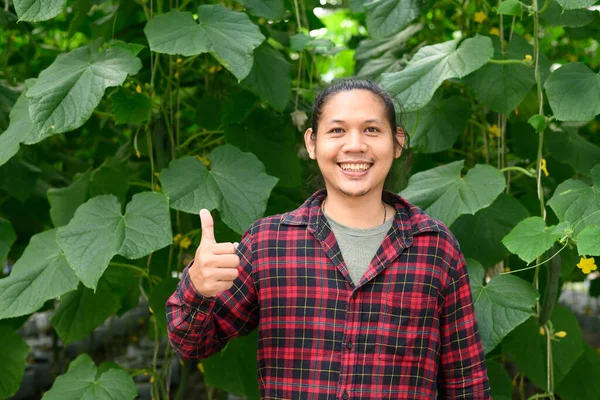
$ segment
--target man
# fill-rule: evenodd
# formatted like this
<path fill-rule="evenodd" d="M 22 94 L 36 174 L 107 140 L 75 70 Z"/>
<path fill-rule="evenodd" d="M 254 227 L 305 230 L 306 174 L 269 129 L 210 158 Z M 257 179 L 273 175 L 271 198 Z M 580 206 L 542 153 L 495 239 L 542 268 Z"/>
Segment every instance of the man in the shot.
<path fill-rule="evenodd" d="M 234 336 L 247 334 L 258 327 L 258 377 L 262 399 L 491 399 L 483 352 L 476 325 L 465 263 L 456 240 L 442 223 L 432 219 L 421 210 L 382 188 L 395 158 L 400 157 L 406 134 L 396 123 L 394 106 L 388 95 L 369 81 L 345 80 L 333 84 L 318 96 L 313 107 L 312 127 L 305 132 L 305 142 L 310 158 L 317 161 L 327 189 L 314 193 L 298 210 L 258 220 L 247 230 L 238 248 L 233 243 L 217 243 L 213 233 L 213 222 L 208 210 L 201 210 L 202 238 L 194 260 L 184 272 L 181 282 L 167 304 L 170 339 L 177 352 L 184 358 L 205 358 L 219 350 Z"/>

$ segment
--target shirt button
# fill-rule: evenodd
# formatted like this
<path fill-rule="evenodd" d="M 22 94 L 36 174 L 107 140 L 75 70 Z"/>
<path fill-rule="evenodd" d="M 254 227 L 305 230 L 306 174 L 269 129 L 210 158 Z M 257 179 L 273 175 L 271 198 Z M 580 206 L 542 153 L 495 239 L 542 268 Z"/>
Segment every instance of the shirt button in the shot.
<path fill-rule="evenodd" d="M 353 345 L 351 341 L 347 341 L 346 343 L 346 347 L 349 349 L 350 349 L 354 346 Z"/>
<path fill-rule="evenodd" d="M 348 400 L 349 398 L 349 396 L 347 392 L 345 390 L 344 393 L 342 395 L 342 399 L 344 400 Z"/>

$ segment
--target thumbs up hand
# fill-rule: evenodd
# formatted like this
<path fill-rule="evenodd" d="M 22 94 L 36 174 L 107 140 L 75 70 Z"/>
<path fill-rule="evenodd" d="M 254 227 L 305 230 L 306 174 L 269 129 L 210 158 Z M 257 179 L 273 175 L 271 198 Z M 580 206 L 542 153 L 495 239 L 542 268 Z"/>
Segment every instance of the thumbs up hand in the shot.
<path fill-rule="evenodd" d="M 202 208 L 200 215 L 202 232 L 200 244 L 196 251 L 194 261 L 192 265 L 189 269 L 190 278 L 197 292 L 206 297 L 212 297 L 217 295 L 233 286 L 233 282 L 238 276 L 238 268 L 240 264 L 240 260 L 236 252 L 236 245 L 229 243 L 217 243 L 214 236 L 214 224 L 212 216 L 208 210 Z"/>

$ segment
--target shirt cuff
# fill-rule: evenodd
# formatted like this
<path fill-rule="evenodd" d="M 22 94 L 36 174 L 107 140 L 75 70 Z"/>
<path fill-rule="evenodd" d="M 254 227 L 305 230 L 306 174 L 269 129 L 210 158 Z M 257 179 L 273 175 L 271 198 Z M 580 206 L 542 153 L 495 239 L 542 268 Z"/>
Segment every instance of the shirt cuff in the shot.
<path fill-rule="evenodd" d="M 215 302 L 215 297 L 207 297 L 197 292 L 197 291 L 192 282 L 188 271 L 192 264 L 193 260 L 183 271 L 181 279 L 178 288 L 179 296 L 182 302 L 189 307 L 203 314 L 209 314 L 214 306 Z"/>

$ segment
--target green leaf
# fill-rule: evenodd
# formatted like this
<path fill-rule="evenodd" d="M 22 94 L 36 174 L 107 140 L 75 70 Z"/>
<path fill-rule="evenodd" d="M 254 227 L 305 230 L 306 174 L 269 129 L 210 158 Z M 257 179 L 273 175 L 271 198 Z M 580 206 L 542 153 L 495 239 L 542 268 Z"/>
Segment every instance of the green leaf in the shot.
<path fill-rule="evenodd" d="M 4 399 L 9 398 L 15 394 L 19 388 L 25 372 L 26 360 L 30 348 L 24 340 L 13 330 L 6 326 L 0 326 L 0 398 Z"/>
<path fill-rule="evenodd" d="M 591 121 L 596 115 L 600 114 L 600 75 L 596 74 L 592 71 L 583 63 L 568 63 L 555 70 L 549 77 L 544 85 L 551 108 L 557 120 L 564 121 Z"/>
<path fill-rule="evenodd" d="M 139 93 L 133 93 L 129 95 L 123 90 L 119 90 L 111 96 L 111 98 L 113 105 L 113 113 L 115 117 L 115 124 L 140 124 L 148 120 L 149 111 L 151 106 L 149 97 L 145 94 Z"/>
<path fill-rule="evenodd" d="M 246 14 L 232 11 L 221 5 L 200 5 L 198 9 L 197 23 L 190 12 L 182 12 L 175 10 L 155 17 L 148 22 L 144 30 L 152 51 L 168 54 L 180 54 L 186 56 L 190 56 L 209 52 L 215 56 L 223 66 L 229 70 L 240 80 L 246 77 L 250 72 L 253 62 L 252 52 L 265 40 L 258 27 L 252 23 Z"/>
<path fill-rule="evenodd" d="M 202 361 L 206 385 L 217 387 L 232 393 L 246 396 L 248 400 L 260 400 L 256 371 L 257 343 L 258 340 L 256 330 L 248 335 L 236 338 L 230 341 L 222 351 Z"/>
<path fill-rule="evenodd" d="M 423 107 L 429 102 L 436 90 L 444 80 L 454 78 L 461 78 L 481 68 L 493 55 L 493 47 L 491 39 L 485 36 L 476 35 L 475 37 L 466 39 L 459 44 L 458 39 L 421 48 L 413 57 L 405 69 L 399 72 L 383 74 L 381 85 L 396 95 L 406 111 L 413 111 Z"/>
<path fill-rule="evenodd" d="M 424 209 L 429 215 L 440 220 L 449 226 L 462 214 L 473 214 L 479 210 L 490 205 L 504 189 L 506 185 L 505 179 L 502 173 L 494 167 L 479 164 L 467 172 L 465 178 L 461 177 L 461 171 L 464 164 L 464 159 L 415 174 L 410 178 L 407 188 L 400 194 L 409 201 Z"/>
<path fill-rule="evenodd" d="M 10 25 L 16 21 L 17 21 L 17 17 L 13 14 L 10 12 L 3 10 L 5 9 L 0 9 L 0 26 L 6 27 L 6 26 Z"/>
<path fill-rule="evenodd" d="M 595 11 L 585 9 L 567 10 L 563 9 L 556 1 L 552 0 L 549 5 L 546 11 L 540 15 L 548 25 L 553 26 L 582 27 L 592 22 L 598 13 Z"/>
<path fill-rule="evenodd" d="M 513 388 L 512 381 L 503 365 L 497 361 L 489 359 L 486 359 L 486 363 L 490 384 L 492 399 L 497 400 L 504 398 L 508 400 L 512 399 Z"/>
<path fill-rule="evenodd" d="M 582 230 L 577 236 L 576 239 L 578 251 L 580 256 L 600 256 L 600 226 L 591 225 Z"/>
<path fill-rule="evenodd" d="M 522 8 L 520 0 L 505 0 L 500 3 L 497 10 L 497 14 L 515 16 L 522 17 Z"/>
<path fill-rule="evenodd" d="M 378 58 L 369 60 L 363 64 L 357 74 L 358 77 L 370 79 L 377 79 L 382 73 L 390 73 L 399 71 L 403 69 L 405 64 L 404 60 L 400 59 L 392 53 L 388 53 Z"/>
<path fill-rule="evenodd" d="M 575 364 L 556 388 L 555 392 L 561 396 L 560 399 L 571 400 L 586 400 L 595 398 L 600 392 L 600 356 L 595 349 L 588 344 L 584 342 L 584 352 L 577 360 Z"/>
<path fill-rule="evenodd" d="M 70 365 L 66 373 L 58 377 L 54 382 L 50 390 L 45 393 L 42 400 L 79 400 L 83 399 L 106 400 L 133 400 L 138 394 L 137 387 L 128 373 L 121 369 L 111 368 L 98 375 L 98 370 L 90 356 L 84 353 L 78 356 Z"/>
<path fill-rule="evenodd" d="M 465 84 L 473 93 L 476 99 L 487 107 L 497 112 L 508 115 L 522 102 L 535 83 L 534 70 L 521 64 L 498 64 L 488 63 L 464 79 Z M 506 48 L 506 54 L 502 53 L 499 38 L 492 36 L 494 48 L 494 59 L 498 60 L 515 59 L 519 60 L 524 59 L 527 54 L 533 54 L 533 49 L 525 39 L 515 35 Z"/>
<path fill-rule="evenodd" d="M 284 12 L 284 5 L 282 0 L 239 0 L 249 11 L 253 15 L 266 18 L 273 21 L 282 19 Z"/>
<path fill-rule="evenodd" d="M 536 114 L 529 118 L 527 122 L 533 127 L 537 134 L 538 133 L 543 132 L 546 128 L 546 118 L 544 115 L 540 114 Z"/>
<path fill-rule="evenodd" d="M 245 151 L 253 153 L 264 165 L 267 174 L 279 178 L 278 185 L 284 187 L 298 187 L 302 182 L 301 173 L 302 169 L 300 160 L 295 151 L 296 141 L 296 128 L 291 125 L 289 118 L 271 113 L 264 109 L 258 108 L 241 124 L 237 124 L 227 127 L 225 131 L 225 138 L 227 142 Z"/>
<path fill-rule="evenodd" d="M 148 306 L 150 307 L 158 325 L 159 335 L 163 336 L 167 335 L 166 304 L 167 299 L 174 293 L 180 279 L 170 277 L 163 280 L 153 287 L 148 299 Z"/>
<path fill-rule="evenodd" d="M 112 48 L 121 48 L 129 51 L 135 56 L 137 56 L 146 46 L 141 44 L 135 43 L 127 43 L 123 41 L 115 39 L 113 39 L 109 42 L 109 46 Z"/>
<path fill-rule="evenodd" d="M 241 85 L 247 87 L 252 91 L 270 104 L 279 111 L 283 111 L 287 104 L 291 94 L 291 86 L 290 65 L 286 59 L 266 41 L 254 51 L 254 63 L 250 72 L 246 78 L 241 83 Z"/>
<path fill-rule="evenodd" d="M 8 277 L 0 280 L 0 319 L 10 318 L 29 314 L 39 309 L 46 301 L 76 289 L 78 284 L 78 280 L 75 274 L 68 264 L 61 250 L 55 240 L 56 230 L 49 230 L 33 236 L 21 257 L 15 264 L 11 273 Z"/>
<path fill-rule="evenodd" d="M 364 5 L 367 15 L 367 26 L 370 36 L 377 38 L 382 38 L 390 36 L 398 32 L 407 27 L 410 23 L 421 15 L 421 13 L 429 8 L 431 2 L 427 0 L 375 0 L 365 2 Z"/>
<path fill-rule="evenodd" d="M 406 121 L 404 125 L 408 132 L 410 132 L 411 144 L 411 149 L 417 152 L 426 153 L 434 153 L 446 150 L 452 147 L 461 133 L 465 130 L 468 119 L 471 113 L 471 103 L 463 97 L 454 96 L 443 100 L 440 95 L 435 97 L 423 108 L 415 112 L 405 114 Z"/>
<path fill-rule="evenodd" d="M 120 48 L 112 48 L 102 51 L 98 50 L 98 41 L 64 54 L 60 54 L 48 68 L 41 72 L 37 81 L 26 93 L 29 100 L 29 112 L 35 127 L 41 134 L 61 133 L 76 129 L 84 124 L 90 117 L 93 111 L 100 102 L 104 94 L 106 88 L 122 85 L 128 75 L 135 75 L 142 67 L 141 61 L 127 50 Z"/>
<path fill-rule="evenodd" d="M 467 263 L 476 315 L 481 338 L 485 353 L 488 353 L 496 347 L 506 335 L 529 318 L 532 314 L 532 309 L 536 303 L 539 295 L 529 282 L 510 274 L 496 276 L 487 285 L 483 286 L 485 271 L 482 265 L 475 260 L 468 259 Z"/>
<path fill-rule="evenodd" d="M 461 216 L 452 224 L 451 229 L 458 239 L 465 257 L 472 258 L 478 261 L 485 267 L 490 267 L 503 260 L 510 253 L 502 243 L 502 238 L 508 234 L 519 222 L 529 216 L 527 209 L 515 198 L 502 192 L 490 206 L 478 211 L 473 215 L 466 214 Z"/>
<path fill-rule="evenodd" d="M 184 157 L 172 161 L 169 167 L 161 171 L 160 178 L 164 192 L 171 198 L 171 208 L 198 215 L 200 209 L 205 208 L 212 210 L 217 208 L 221 214 L 223 221 L 232 229 L 238 233 L 242 233 L 257 219 L 261 217 L 265 210 L 270 193 L 278 180 L 264 172 L 264 167 L 254 154 L 241 152 L 238 148 L 228 145 L 217 147 L 210 155 L 211 171 L 207 170 L 203 163 L 195 157 Z"/>
<path fill-rule="evenodd" d="M 591 171 L 594 186 L 590 186 L 583 182 L 578 180 L 570 179 L 558 185 L 553 196 L 547 203 L 552 209 L 560 220 L 568 222 L 574 227 L 574 233 L 577 234 L 586 227 L 593 225 L 600 226 L 600 164 L 594 167 Z"/>
<path fill-rule="evenodd" d="M 383 39 L 365 39 L 360 41 L 354 55 L 356 60 L 363 60 L 380 57 L 387 53 L 394 53 L 406 47 L 408 40 L 423 29 L 423 24 L 413 24 L 392 37 Z"/>
<path fill-rule="evenodd" d="M 575 131 L 553 131 L 546 136 L 544 143 L 548 152 L 557 160 L 571 165 L 575 170 L 581 174 L 589 175 L 590 171 L 596 164 L 600 164 L 600 147 L 581 136 Z"/>
<path fill-rule="evenodd" d="M 597 3 L 598 0 L 557 0 L 558 4 L 563 8 L 569 10 L 575 9 L 586 8 L 591 6 Z"/>
<path fill-rule="evenodd" d="M 503 350 L 507 351 L 516 363 L 519 370 L 536 385 L 545 390 L 547 385 L 547 343 L 547 337 L 539 334 L 540 328 L 535 318 L 531 318 L 512 332 L 503 343 Z M 554 382 L 557 387 L 583 353 L 583 342 L 580 328 L 575 315 L 568 309 L 562 306 L 556 305 L 551 317 L 552 325 L 556 331 L 565 331 L 568 336 L 552 342 L 552 356 L 554 368 Z"/>
<path fill-rule="evenodd" d="M 69 224 L 58 229 L 57 242 L 63 250 L 67 260 L 81 281 L 89 288 L 94 289 L 112 257 L 117 254 L 132 259 L 137 259 L 172 243 L 171 224 L 167 198 L 164 194 L 153 192 L 143 192 L 135 195 L 127 205 L 125 214 L 121 214 L 121 207 L 116 197 L 112 195 L 103 195 L 92 198 L 78 208 Z"/>
<path fill-rule="evenodd" d="M 546 251 L 553 245 L 555 241 L 561 238 L 568 224 L 561 223 L 557 226 L 545 227 L 545 221 L 540 217 L 534 216 L 523 220 L 505 236 L 502 242 L 510 252 L 517 255 L 523 260 L 528 263 L 532 262 Z"/>
<path fill-rule="evenodd" d="M 78 207 L 89 199 L 98 195 L 107 194 L 114 194 L 118 199 L 121 204 L 125 203 L 128 187 L 128 177 L 124 170 L 123 166 L 117 163 L 106 163 L 92 171 L 88 171 L 81 175 L 77 176 L 71 185 L 65 188 L 52 188 L 48 190 L 47 195 L 50 206 L 50 215 L 53 222 L 56 227 L 64 226 L 69 223 Z"/>
<path fill-rule="evenodd" d="M 26 21 L 33 22 L 49 20 L 61 13 L 66 3 L 66 0 L 14 0 L 13 3 L 18 17 L 20 21 Z"/>
<path fill-rule="evenodd" d="M 16 241 L 17 237 L 15 232 L 10 221 L 4 219 L 0 217 L 0 266 L 4 266 L 10 250 L 12 244 Z"/>
<path fill-rule="evenodd" d="M 96 328 L 102 324 L 107 318 L 116 313 L 120 306 L 119 298 L 111 289 L 105 281 L 101 280 L 98 284 L 95 292 L 80 284 L 77 290 L 63 295 L 60 300 L 60 304 L 54 313 L 51 318 L 51 323 L 62 340 L 66 343 L 71 343 L 75 341 L 86 337 Z"/>

